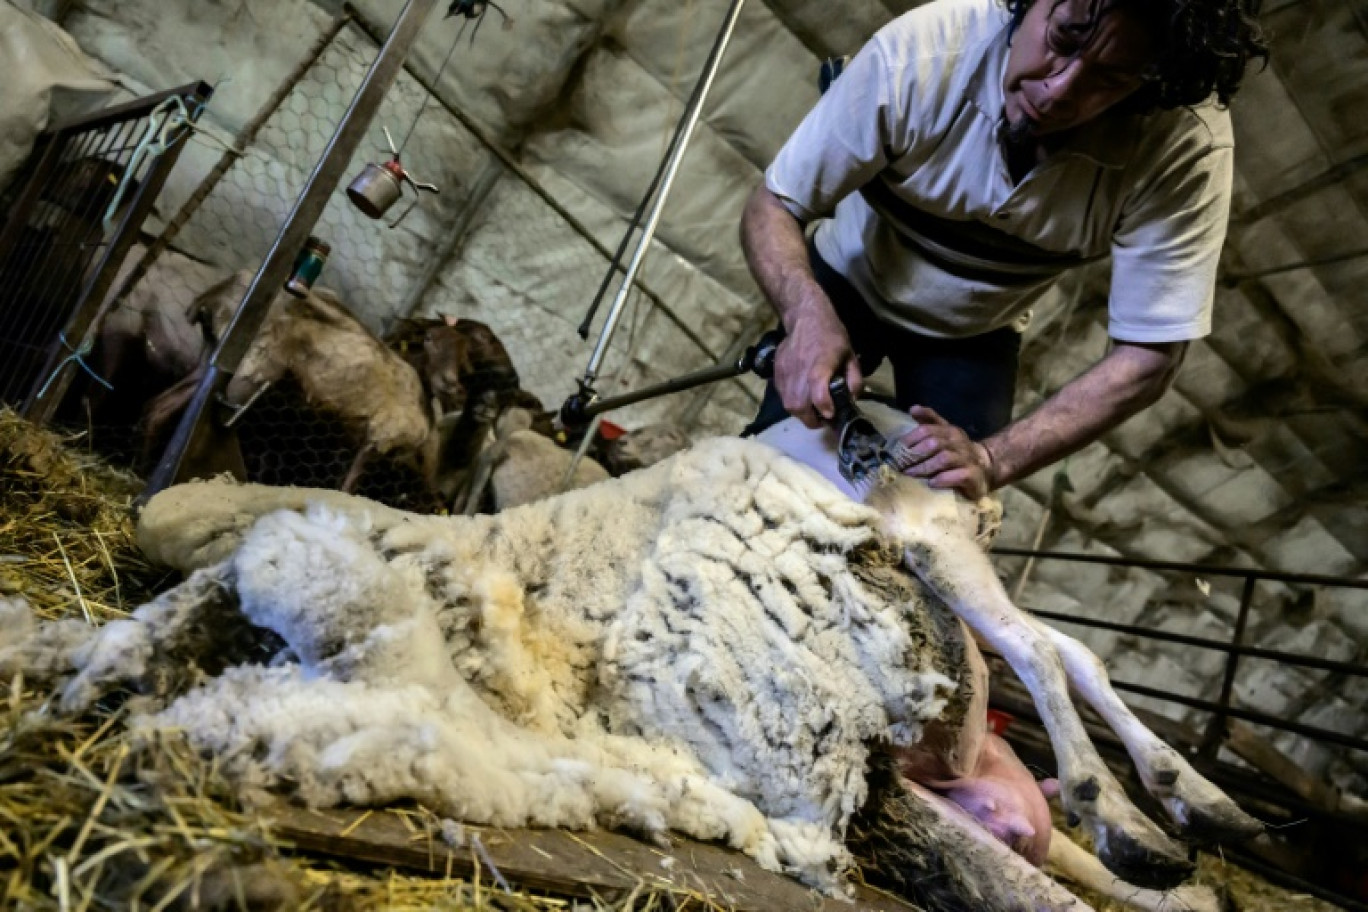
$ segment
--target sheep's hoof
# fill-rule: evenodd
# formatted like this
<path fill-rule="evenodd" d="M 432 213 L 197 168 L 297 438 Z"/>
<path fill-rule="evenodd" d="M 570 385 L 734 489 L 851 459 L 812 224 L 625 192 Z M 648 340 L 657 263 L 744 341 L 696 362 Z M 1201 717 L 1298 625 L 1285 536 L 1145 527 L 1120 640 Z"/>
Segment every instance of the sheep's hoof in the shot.
<path fill-rule="evenodd" d="M 1123 880 L 1136 886 L 1156 890 L 1170 890 L 1182 883 L 1194 872 L 1195 866 L 1179 846 L 1151 825 L 1145 832 L 1134 833 L 1120 827 L 1108 827 L 1104 836 L 1098 840 L 1098 858 L 1106 868 Z"/>
<path fill-rule="evenodd" d="M 1229 798 L 1221 795 L 1219 800 L 1202 805 L 1187 804 L 1183 818 L 1183 837 L 1201 845 L 1225 844 L 1244 842 L 1261 835 L 1266 829 L 1262 823 L 1242 810 Z"/>

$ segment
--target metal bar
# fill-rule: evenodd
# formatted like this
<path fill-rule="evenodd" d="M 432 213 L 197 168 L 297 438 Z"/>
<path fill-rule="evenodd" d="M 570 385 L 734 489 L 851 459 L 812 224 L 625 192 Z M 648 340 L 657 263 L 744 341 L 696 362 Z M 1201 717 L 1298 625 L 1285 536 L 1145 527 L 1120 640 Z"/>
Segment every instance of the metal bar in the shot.
<path fill-rule="evenodd" d="M 1268 660 L 1296 666 L 1356 676 L 1368 676 L 1368 665 L 1336 661 L 1257 647 L 1235 646 L 1229 642 L 1156 630 L 1139 626 L 1034 609 L 1025 607 L 1033 616 L 1047 620 L 1132 635 L 1155 641 L 1167 642 L 1256 659 Z"/>
<path fill-rule="evenodd" d="M 1321 174 L 1308 180 L 1297 186 L 1257 204 L 1231 218 L 1231 222 L 1237 225 L 1248 225 L 1292 205 L 1311 194 L 1338 184 L 1351 174 L 1368 166 L 1368 153 L 1364 153 L 1333 166 Z"/>
<path fill-rule="evenodd" d="M 408 65 L 406 72 L 454 118 L 491 152 L 537 196 L 602 256 L 611 261 L 614 255 L 582 221 L 575 216 L 562 204 L 508 151 L 495 141 L 479 123 L 443 98 L 429 81 Z M 633 284 L 690 342 L 713 362 L 720 358 L 702 339 L 660 296 L 649 288 L 638 277 Z M 361 31 L 379 44 L 376 28 L 364 15 L 349 4 L 344 4 Z M 758 402 L 758 398 L 741 384 L 744 393 Z"/>
<path fill-rule="evenodd" d="M 1220 760 L 1209 760 L 1194 756 L 1191 761 L 1195 768 L 1228 794 L 1235 792 L 1262 802 L 1278 805 L 1294 815 L 1317 814 L 1333 817 L 1338 813 L 1312 803 L 1277 780 L 1260 771 L 1239 768 Z M 1053 757 L 1053 748 L 1039 721 L 1039 714 L 1030 698 L 993 687 L 988 705 L 1026 724 L 1008 727 L 1007 739 L 1018 742 L 1033 735 L 1041 740 L 1040 746 Z M 1134 765 L 1124 744 L 1111 728 L 1101 719 L 1093 719 L 1085 715 L 1082 719 L 1089 738 L 1103 755 L 1109 754 L 1123 767 L 1134 773 Z M 1186 753 L 1189 743 L 1164 728 L 1178 725 L 1165 717 L 1156 715 L 1137 707 L 1134 712 L 1144 725 L 1154 731 L 1172 746 Z"/>
<path fill-rule="evenodd" d="M 1261 581 L 1280 582 L 1297 585 L 1310 585 L 1362 589 L 1368 589 L 1368 579 L 1287 573 L 1250 568 L 1219 567 L 1206 565 L 1137 559 L 1117 558 L 1068 552 L 1039 552 L 1009 547 L 994 547 L 991 553 L 997 556 L 1027 557 L 1111 566 L 1159 571 L 1191 573 L 1196 575 L 1241 578 L 1252 577 Z"/>
<path fill-rule="evenodd" d="M 739 376 L 747 370 L 745 365 L 733 362 L 719 364 L 622 395 L 596 400 L 582 409 L 582 418 L 590 419 L 607 412 L 643 401 L 695 388 L 707 384 Z"/>
<path fill-rule="evenodd" d="M 241 156 L 236 151 L 225 151 L 215 165 L 167 224 L 158 238 L 152 243 L 109 301 L 107 310 L 116 309 L 176 238 L 195 213 Z M 235 138 L 236 148 L 245 149 L 255 141 L 261 130 L 297 86 L 308 70 L 314 66 L 352 17 L 345 9 L 335 17 L 302 59 L 273 92 Z"/>
<path fill-rule="evenodd" d="M 1222 276 L 1221 281 L 1225 287 L 1234 287 L 1243 282 L 1294 271 L 1337 264 L 1368 256 L 1368 247 L 1339 254 L 1266 268 L 1244 273 L 1233 273 Z"/>
<path fill-rule="evenodd" d="M 73 347 L 82 348 L 95 327 L 98 314 L 103 311 L 106 297 L 121 265 L 131 249 L 140 227 L 145 220 L 182 153 L 192 129 L 186 126 L 181 128 L 181 134 L 149 167 L 94 272 L 86 283 L 66 323 L 63 335 Z M 40 426 L 50 421 L 64 398 L 75 376 L 75 365 L 68 362 L 59 371 L 55 358 L 65 358 L 65 347 L 55 348 L 37 381 L 25 408 L 25 416 Z M 189 88 L 184 98 L 191 110 L 191 124 L 215 91 L 207 83 L 201 82 Z M 57 370 L 55 380 L 47 380 Z"/>
<path fill-rule="evenodd" d="M 621 239 L 587 313 L 578 329 L 581 339 L 587 339 L 590 328 L 614 277 L 622 271 L 621 263 L 633 236 L 657 191 L 680 144 L 690 112 L 697 101 L 704 84 L 701 78 L 695 85 L 686 103 L 659 164 L 632 217 Z"/>
<path fill-rule="evenodd" d="M 722 362 L 739 360 L 755 339 L 775 324 L 775 315 L 768 302 L 762 301 L 755 304 L 734 340 L 720 360 Z M 695 427 L 717 387 L 711 386 L 696 394 L 678 419 L 681 426 L 687 431 Z"/>
<path fill-rule="evenodd" d="M 154 473 L 144 498 L 174 483 L 181 473 L 187 451 L 211 447 L 207 429 L 200 427 L 211 404 L 228 383 L 264 321 L 277 292 L 285 282 L 296 257 L 339 184 L 345 178 L 352 159 L 385 96 L 401 72 L 403 62 L 437 0 L 408 0 L 295 204 L 210 359 L 210 365 Z"/>
<path fill-rule="evenodd" d="M 702 85 L 694 104 L 688 113 L 684 132 L 671 160 L 624 277 L 612 304 L 584 375 L 584 385 L 591 387 L 598 374 L 626 305 L 629 292 L 657 230 L 663 211 L 712 85 L 714 81 L 745 0 L 733 0 L 701 77 Z"/>
<path fill-rule="evenodd" d="M 1228 712 L 1240 656 L 1238 652 L 1232 650 L 1227 656 L 1218 703 L 1220 708 L 1209 722 L 1200 750 L 1201 755 L 1214 759 L 1227 734 Z M 1257 580 L 1252 577 L 1247 577 L 1244 584 L 1231 645 L 1236 649 L 1242 647 Z"/>
<path fill-rule="evenodd" d="M 212 94 L 212 89 L 201 82 L 192 82 L 178 87 L 144 96 L 135 100 L 61 122 L 49 128 L 50 133 L 77 133 L 120 124 L 126 121 L 145 116 L 169 98 L 180 96 L 185 97 L 206 89 Z"/>
<path fill-rule="evenodd" d="M 1279 719 L 1273 716 L 1256 711 L 1230 706 L 1224 709 L 1216 702 L 1125 682 L 1113 681 L 1112 685 L 1114 689 L 1171 703 L 1176 703 L 1207 712 L 1216 713 L 1224 711 L 1229 718 L 1239 719 L 1277 730 L 1362 751 L 1368 751 L 1368 740 L 1317 727 Z"/>

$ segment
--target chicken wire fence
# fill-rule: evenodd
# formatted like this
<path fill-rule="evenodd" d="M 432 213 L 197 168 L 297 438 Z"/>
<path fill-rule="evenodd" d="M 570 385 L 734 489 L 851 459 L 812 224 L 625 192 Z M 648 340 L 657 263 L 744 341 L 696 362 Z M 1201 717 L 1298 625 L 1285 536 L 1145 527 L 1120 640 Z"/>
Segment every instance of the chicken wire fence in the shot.
<path fill-rule="evenodd" d="M 568 394 L 575 368 L 587 352 L 572 335 L 573 328 L 601 282 L 609 261 L 603 248 L 519 168 L 500 167 L 501 155 L 406 70 L 390 91 L 347 173 L 389 157 L 385 127 L 401 146 L 404 166 L 419 179 L 440 185 L 440 194 L 425 194 L 413 209 L 411 188 L 381 221 L 365 217 L 338 188 L 312 233 L 332 247 L 318 286 L 335 289 L 351 312 L 382 337 L 426 298 L 422 309 L 479 319 L 504 340 L 525 387 L 552 405 L 552 396 Z M 195 300 L 214 280 L 259 266 L 372 63 L 377 45 L 362 27 L 344 15 L 325 31 L 309 60 L 224 173 L 210 176 L 172 225 L 174 250 L 157 258 L 153 268 L 121 293 L 117 308 L 148 307 L 147 300 L 168 301 L 193 316 Z M 237 422 L 250 481 L 337 487 L 363 442 L 339 421 L 310 408 L 297 384 L 287 382 L 261 395 Z M 411 509 L 433 507 L 406 469 L 389 459 L 368 465 L 358 492 Z M 88 415 L 84 428 L 95 447 L 118 458 L 150 464 L 156 456 L 123 425 L 103 426 Z M 637 292 L 634 305 L 613 349 L 615 361 L 624 362 L 652 321 Z M 477 189 L 491 169 L 500 177 Z M 177 268 L 188 256 L 196 269 Z M 453 232 L 470 241 L 458 248 Z M 699 347 L 698 362 L 712 354 Z"/>

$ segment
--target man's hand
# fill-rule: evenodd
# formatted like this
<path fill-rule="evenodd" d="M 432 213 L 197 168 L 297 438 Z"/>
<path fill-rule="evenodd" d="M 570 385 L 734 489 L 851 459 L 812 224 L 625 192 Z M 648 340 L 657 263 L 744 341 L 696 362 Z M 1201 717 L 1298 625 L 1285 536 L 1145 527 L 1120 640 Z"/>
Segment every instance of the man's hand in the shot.
<path fill-rule="evenodd" d="M 920 423 L 918 427 L 902 438 L 903 445 L 909 449 L 913 464 L 905 471 L 906 475 L 926 480 L 931 488 L 956 489 L 968 499 L 977 501 L 996 487 L 991 453 L 984 444 L 972 441 L 962 429 L 948 422 L 933 410 L 922 406 L 913 406 L 908 413 Z"/>
<path fill-rule="evenodd" d="M 834 407 L 828 385 L 834 376 L 844 375 L 853 395 L 858 395 L 863 383 L 863 377 L 846 330 L 827 302 L 821 301 L 791 313 L 787 334 L 776 353 L 774 382 L 787 411 L 809 428 L 816 428 L 834 415 Z"/>
<path fill-rule="evenodd" d="M 811 268 L 801 222 L 762 183 L 749 198 L 742 220 L 742 242 L 751 270 L 785 326 L 787 335 L 776 354 L 774 381 L 786 410 L 814 430 L 834 413 L 828 385 L 835 375 L 843 374 L 853 394 L 861 390 L 863 378 L 848 335 Z"/>

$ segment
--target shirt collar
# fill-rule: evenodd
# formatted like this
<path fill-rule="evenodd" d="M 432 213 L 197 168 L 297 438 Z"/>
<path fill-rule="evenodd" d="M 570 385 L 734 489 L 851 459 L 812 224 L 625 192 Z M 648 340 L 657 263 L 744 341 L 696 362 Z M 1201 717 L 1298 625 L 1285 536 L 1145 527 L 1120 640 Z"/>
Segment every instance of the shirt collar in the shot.
<path fill-rule="evenodd" d="M 1077 155 L 1105 168 L 1116 169 L 1124 168 L 1130 161 L 1139 139 L 1139 117 L 1132 115 L 1109 113 L 1075 130 L 1065 143 L 1053 152 L 1052 156 Z M 997 129 L 1003 118 L 1005 98 L 1003 84 L 1008 56 L 1010 24 L 1005 22 L 999 30 L 968 53 L 979 57 L 966 88 L 967 99 Z"/>

